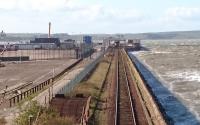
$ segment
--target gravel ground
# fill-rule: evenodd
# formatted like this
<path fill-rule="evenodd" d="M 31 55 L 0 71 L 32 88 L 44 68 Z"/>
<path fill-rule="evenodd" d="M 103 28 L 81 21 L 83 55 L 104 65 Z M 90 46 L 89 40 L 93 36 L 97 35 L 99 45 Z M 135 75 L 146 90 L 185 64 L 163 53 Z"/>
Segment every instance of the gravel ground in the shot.
<path fill-rule="evenodd" d="M 36 84 L 48 78 L 53 76 L 53 74 L 56 74 L 60 72 L 69 65 L 76 61 L 75 59 L 61 59 L 59 60 L 46 60 L 30 61 L 19 63 L 6 63 L 6 67 L 4 67 L 0 68 L 0 93 L 6 86 L 6 85 L 8 86 L 8 90 L 16 87 L 29 82 L 33 80 L 33 84 Z M 54 68 L 54 72 L 53 70 Z"/>

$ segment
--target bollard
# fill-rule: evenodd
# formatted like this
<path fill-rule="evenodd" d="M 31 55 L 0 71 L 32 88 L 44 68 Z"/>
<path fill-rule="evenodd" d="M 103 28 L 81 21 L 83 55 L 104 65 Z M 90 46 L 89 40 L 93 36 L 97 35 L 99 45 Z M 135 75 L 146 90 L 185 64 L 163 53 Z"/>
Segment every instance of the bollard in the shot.
<path fill-rule="evenodd" d="M 43 84 L 45 83 L 42 83 L 41 85 L 43 90 L 44 85 L 43 87 Z"/>
<path fill-rule="evenodd" d="M 36 87 L 38 86 L 35 86 L 34 89 L 34 93 L 36 93 L 37 92 Z"/>
<path fill-rule="evenodd" d="M 45 106 L 47 104 L 46 101 L 46 95 L 45 98 Z"/>
<path fill-rule="evenodd" d="M 17 95 L 17 104 L 19 101 L 19 95 Z"/>
<path fill-rule="evenodd" d="M 33 94 L 31 93 L 31 89 L 27 90 L 29 91 L 29 95 Z"/>
<path fill-rule="evenodd" d="M 35 93 L 35 86 L 33 89 L 33 93 Z"/>
<path fill-rule="evenodd" d="M 26 97 L 28 97 L 28 91 L 24 92 L 26 93 Z"/>
<path fill-rule="evenodd" d="M 31 89 L 28 90 L 28 95 L 31 95 Z"/>
<path fill-rule="evenodd" d="M 31 89 L 33 94 L 34 94 L 34 88 Z"/>
<path fill-rule="evenodd" d="M 15 97 L 13 97 L 13 103 L 15 106 Z"/>
<path fill-rule="evenodd" d="M 25 91 L 25 98 L 28 97 L 28 93 L 29 92 Z"/>
<path fill-rule="evenodd" d="M 49 104 L 50 102 L 50 95 L 51 97 L 50 92 L 50 87 L 49 90 Z"/>
<path fill-rule="evenodd" d="M 10 105 L 11 108 L 12 106 L 12 99 L 13 98 L 9 99 Z"/>
<path fill-rule="evenodd" d="M 39 86 L 39 90 L 41 90 L 41 87 L 39 83 L 38 88 Z"/>
<path fill-rule="evenodd" d="M 20 93 L 21 101 L 23 98 L 22 93 L 21 95 Z"/>
<path fill-rule="evenodd" d="M 24 98 L 25 98 L 26 95 L 24 91 L 22 94 L 23 94 Z"/>

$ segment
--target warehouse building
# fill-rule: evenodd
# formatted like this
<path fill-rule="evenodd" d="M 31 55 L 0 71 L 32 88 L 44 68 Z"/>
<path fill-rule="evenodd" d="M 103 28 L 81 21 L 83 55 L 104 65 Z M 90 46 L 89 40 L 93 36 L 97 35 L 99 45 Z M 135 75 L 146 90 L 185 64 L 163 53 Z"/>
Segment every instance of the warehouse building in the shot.
<path fill-rule="evenodd" d="M 74 49 L 76 47 L 75 44 L 76 43 L 75 40 L 69 39 L 65 40 L 63 41 L 65 42 L 60 43 L 61 50 L 62 49 Z"/>
<path fill-rule="evenodd" d="M 60 39 L 58 38 L 35 38 L 35 40 L 31 40 L 30 43 L 32 44 L 45 43 L 52 43 L 56 45 L 58 47 L 60 47 Z"/>
<path fill-rule="evenodd" d="M 32 50 L 43 49 L 47 49 L 45 50 L 50 49 L 56 49 L 57 47 L 58 46 L 53 43 L 33 43 L 31 44 L 15 44 L 16 47 L 20 50 Z"/>

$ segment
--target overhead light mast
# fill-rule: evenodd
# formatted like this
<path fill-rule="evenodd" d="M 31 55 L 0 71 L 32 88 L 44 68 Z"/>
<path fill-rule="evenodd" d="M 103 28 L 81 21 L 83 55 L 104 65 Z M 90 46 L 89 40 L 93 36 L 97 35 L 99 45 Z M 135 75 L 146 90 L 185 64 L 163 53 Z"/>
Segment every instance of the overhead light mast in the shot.
<path fill-rule="evenodd" d="M 51 22 L 49 22 L 49 29 L 48 38 L 51 38 Z"/>

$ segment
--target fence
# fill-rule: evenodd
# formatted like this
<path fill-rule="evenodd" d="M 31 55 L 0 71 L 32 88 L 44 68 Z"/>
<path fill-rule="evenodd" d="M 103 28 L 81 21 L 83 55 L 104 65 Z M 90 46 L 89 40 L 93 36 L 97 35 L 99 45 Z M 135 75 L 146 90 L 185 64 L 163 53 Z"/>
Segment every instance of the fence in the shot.
<path fill-rule="evenodd" d="M 10 107 L 16 104 L 17 102 L 18 104 L 21 100 L 25 99 L 31 95 L 32 95 L 37 92 L 46 88 L 48 87 L 46 86 L 53 85 L 53 81 L 59 78 L 60 77 L 66 72 L 71 69 L 81 61 L 83 60 L 81 59 L 77 60 L 76 62 L 69 66 L 61 72 L 54 77 L 50 78 L 47 80 L 39 84 L 34 87 L 29 89 L 26 91 L 25 91 L 22 93 L 14 96 L 9 99 Z"/>
<path fill-rule="evenodd" d="M 31 88 L 24 92 L 20 94 L 14 96 L 9 99 L 9 106 L 11 107 L 18 103 L 22 100 L 27 98 L 31 95 L 33 95 L 33 94 L 38 92 L 39 91 L 43 90 L 48 87 L 48 86 L 53 85 L 53 81 L 54 81 L 64 74 L 64 73 L 72 68 L 76 65 L 81 61 L 83 60 L 81 59 L 80 59 L 65 69 L 54 77 L 51 78 L 39 84 L 32 88 Z M 96 58 L 96 59 L 85 67 L 84 70 L 83 70 L 72 80 L 68 83 L 57 92 L 56 91 L 56 95 L 58 93 L 66 93 L 73 89 L 72 88 L 82 80 L 83 80 L 85 76 L 87 76 L 98 63 L 103 56 L 105 52 L 101 54 Z"/>
<path fill-rule="evenodd" d="M 57 48 L 59 49 L 55 49 L 49 48 L 51 49 L 27 49 L 12 51 L 1 51 L 0 49 L 0 57 L 3 58 L 12 58 L 17 57 L 15 58 L 24 57 L 29 57 L 30 60 L 41 60 L 56 59 L 71 58 L 75 58 L 75 51 L 72 49 L 63 49 Z M 21 61 L 16 59 L 14 60 L 5 60 L 8 61 Z M 22 61 L 23 61 L 25 60 L 21 60 Z"/>
<path fill-rule="evenodd" d="M 66 85 L 59 90 L 56 94 L 64 94 L 68 93 L 78 84 L 92 71 L 99 62 L 106 52 L 106 51 L 102 53 L 95 59 L 95 60 L 87 65 L 84 69 L 85 70 L 83 70 L 76 76 L 75 77 L 75 78 L 70 81 L 71 82 L 66 83 Z"/>

